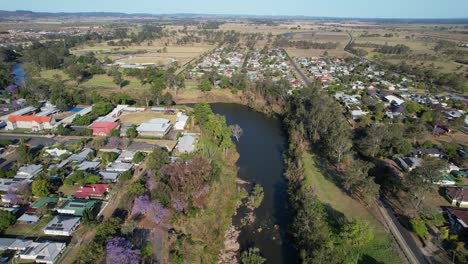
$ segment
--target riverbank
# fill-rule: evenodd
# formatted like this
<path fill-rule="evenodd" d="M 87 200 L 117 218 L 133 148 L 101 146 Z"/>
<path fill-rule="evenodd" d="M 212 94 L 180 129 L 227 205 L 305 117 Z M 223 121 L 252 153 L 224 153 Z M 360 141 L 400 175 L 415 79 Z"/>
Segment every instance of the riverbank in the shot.
<path fill-rule="evenodd" d="M 374 234 L 374 238 L 362 250 L 364 260 L 373 260 L 384 263 L 402 263 L 397 247 L 390 235 L 378 217 L 377 211 L 372 207 L 366 207 L 345 193 L 332 182 L 326 178 L 320 167 L 320 163 L 314 154 L 304 153 L 300 158 L 303 165 L 304 175 L 304 187 L 313 189 L 319 200 L 324 204 L 331 207 L 339 213 L 344 214 L 345 218 L 364 221 L 368 223 Z"/>
<path fill-rule="evenodd" d="M 244 203 L 233 218 L 233 224 L 240 230 L 239 239 L 241 251 L 254 247 L 258 248 L 263 257 L 267 258 L 267 263 L 296 263 L 297 254 L 287 234 L 288 226 L 290 222 L 287 189 L 288 184 L 283 174 L 285 169 L 283 159 L 283 154 L 287 147 L 287 140 L 280 119 L 268 116 L 247 106 L 238 104 L 221 104 L 211 104 L 214 113 L 225 116 L 228 125 L 238 124 L 245 131 L 236 144 L 240 157 L 237 163 L 239 170 L 239 178 L 250 183 L 251 188 L 255 183 L 263 187 L 264 195 L 263 201 L 258 208 L 250 209 Z"/>

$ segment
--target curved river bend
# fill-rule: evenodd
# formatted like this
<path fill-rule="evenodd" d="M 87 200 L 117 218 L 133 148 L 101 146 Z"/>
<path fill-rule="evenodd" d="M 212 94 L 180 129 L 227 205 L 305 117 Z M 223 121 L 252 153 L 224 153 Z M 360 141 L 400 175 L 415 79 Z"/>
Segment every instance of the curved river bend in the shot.
<path fill-rule="evenodd" d="M 297 255 L 292 244 L 287 238 L 286 233 L 289 217 L 287 189 L 287 182 L 283 174 L 285 169 L 282 156 L 287 147 L 287 141 L 279 120 L 257 112 L 245 106 L 236 104 L 211 104 L 213 112 L 225 116 L 228 125 L 239 124 L 244 132 L 240 139 L 236 144 L 240 157 L 237 164 L 239 168 L 239 177 L 247 182 L 262 184 L 264 191 L 264 199 L 260 207 L 255 210 L 256 221 L 252 224 L 242 228 L 239 239 L 241 250 L 251 247 L 258 247 L 262 255 L 267 259 L 267 263 L 296 263 Z M 233 224 L 239 226 L 241 211 L 233 220 Z"/>

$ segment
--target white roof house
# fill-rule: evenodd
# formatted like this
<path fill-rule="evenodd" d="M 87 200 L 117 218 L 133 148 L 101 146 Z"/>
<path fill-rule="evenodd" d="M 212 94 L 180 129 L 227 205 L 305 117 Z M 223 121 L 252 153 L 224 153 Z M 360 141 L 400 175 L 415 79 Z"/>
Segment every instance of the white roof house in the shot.
<path fill-rule="evenodd" d="M 10 188 L 13 190 L 17 190 L 18 186 L 24 182 L 26 182 L 30 183 L 32 181 L 27 179 L 14 178 L 12 179 L 0 179 L 0 192 L 8 192 Z"/>
<path fill-rule="evenodd" d="M 183 153 L 190 153 L 194 151 L 195 151 L 195 137 L 189 135 L 185 135 L 180 138 L 179 139 L 176 148 L 178 152 Z"/>
<path fill-rule="evenodd" d="M 162 137 L 168 133 L 172 125 L 171 126 L 170 120 L 162 118 L 156 118 L 154 119 L 153 119 L 148 122 L 143 123 L 139 126 L 137 128 L 138 133 L 143 136 L 149 136 Z"/>
<path fill-rule="evenodd" d="M 393 95 L 389 95 L 384 97 L 386 101 L 390 103 L 394 103 L 398 105 L 400 105 L 404 103 L 405 102 L 404 100 Z"/>
<path fill-rule="evenodd" d="M 37 263 L 41 263 L 52 264 L 55 262 L 58 257 L 66 247 L 66 243 L 52 242 L 33 242 L 23 250 L 18 253 L 19 259 L 33 260 Z"/>
<path fill-rule="evenodd" d="M 43 230 L 46 235 L 69 236 L 73 235 L 72 234 L 80 224 L 80 217 L 61 215 L 57 215 L 45 226 Z"/>
<path fill-rule="evenodd" d="M 183 130 L 185 127 L 189 117 L 180 112 L 178 112 L 177 115 L 176 124 L 175 122 L 174 129 L 177 130 Z"/>
<path fill-rule="evenodd" d="M 105 169 L 108 171 L 118 172 L 122 172 L 129 171 L 133 166 L 133 164 L 131 163 L 121 163 L 115 162 L 111 164 Z"/>
<path fill-rule="evenodd" d="M 78 165 L 77 170 L 85 171 L 90 170 L 94 170 L 98 168 L 101 162 L 97 161 L 85 161 Z"/>
<path fill-rule="evenodd" d="M 43 169 L 43 165 L 30 165 L 28 166 L 24 166 L 19 168 L 15 177 L 15 178 L 20 179 L 31 179 L 38 175 Z"/>
<path fill-rule="evenodd" d="M 102 178 L 103 181 L 108 182 L 117 182 L 118 177 L 120 176 L 121 172 L 115 171 L 102 171 L 98 173 Z"/>
<path fill-rule="evenodd" d="M 118 163 L 125 162 L 132 162 L 133 158 L 136 153 L 136 151 L 124 150 L 120 153 L 120 154 L 118 158 L 114 161 Z"/>
<path fill-rule="evenodd" d="M 55 148 L 51 149 L 46 149 L 45 152 L 49 155 L 57 158 L 65 154 L 71 154 L 71 152 L 67 150 L 63 149 Z"/>
<path fill-rule="evenodd" d="M 40 217 L 36 215 L 24 214 L 16 220 L 19 222 L 33 223 L 37 223 L 40 219 Z"/>

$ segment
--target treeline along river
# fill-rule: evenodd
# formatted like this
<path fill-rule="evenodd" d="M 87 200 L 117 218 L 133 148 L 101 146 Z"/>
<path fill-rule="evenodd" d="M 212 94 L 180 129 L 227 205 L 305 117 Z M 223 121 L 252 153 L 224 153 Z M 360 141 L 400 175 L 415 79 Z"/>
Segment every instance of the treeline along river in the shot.
<path fill-rule="evenodd" d="M 291 241 L 287 237 L 286 233 L 289 220 L 287 188 L 287 182 L 283 174 L 285 170 L 283 159 L 283 153 L 287 148 L 287 139 L 282 127 L 280 120 L 255 111 L 245 106 L 236 104 L 211 104 L 213 111 L 218 114 L 225 116 L 228 125 L 239 124 L 244 133 L 236 144 L 240 157 L 237 164 L 239 168 L 239 178 L 253 184 L 257 183 L 263 186 L 264 192 L 264 198 L 260 207 L 254 210 L 256 218 L 255 223 L 242 227 L 239 240 L 242 250 L 253 246 L 259 248 L 262 255 L 267 259 L 267 263 L 295 263 L 298 258 Z M 235 225 L 239 223 L 242 215 L 241 211 L 233 220 Z"/>

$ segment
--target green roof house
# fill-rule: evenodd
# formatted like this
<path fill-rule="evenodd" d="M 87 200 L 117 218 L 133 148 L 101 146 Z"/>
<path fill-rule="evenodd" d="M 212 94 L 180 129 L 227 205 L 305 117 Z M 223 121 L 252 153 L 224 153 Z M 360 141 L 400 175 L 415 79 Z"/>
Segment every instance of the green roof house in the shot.
<path fill-rule="evenodd" d="M 56 208 L 56 211 L 61 214 L 68 214 L 78 216 L 83 216 L 83 214 L 86 209 L 91 209 L 95 207 L 98 202 L 99 201 L 91 200 L 78 199 L 72 198 L 67 198 L 61 205 Z"/>

